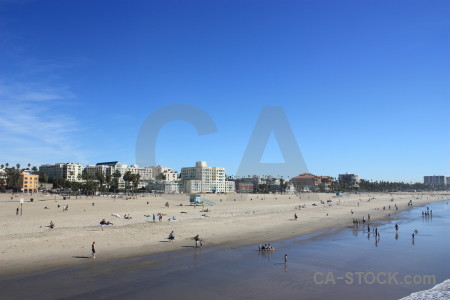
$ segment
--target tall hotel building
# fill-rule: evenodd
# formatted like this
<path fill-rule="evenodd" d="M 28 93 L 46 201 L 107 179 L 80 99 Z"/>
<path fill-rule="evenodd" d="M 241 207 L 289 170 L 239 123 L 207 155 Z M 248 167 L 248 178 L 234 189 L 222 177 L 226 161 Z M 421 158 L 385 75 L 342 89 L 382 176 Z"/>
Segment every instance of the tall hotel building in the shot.
<path fill-rule="evenodd" d="M 442 175 L 435 175 L 431 176 L 424 176 L 424 184 L 439 185 L 450 185 L 450 180 L 449 182 L 450 177 L 449 177 Z"/>
<path fill-rule="evenodd" d="M 210 167 L 203 161 L 196 162 L 196 167 L 186 167 L 181 169 L 181 178 L 184 192 L 189 193 L 226 193 L 235 191 L 235 185 L 234 181 L 227 181 L 226 178 L 225 168 L 219 167 Z"/>
<path fill-rule="evenodd" d="M 78 163 L 57 163 L 55 164 L 44 164 L 39 167 L 39 171 L 44 172 L 47 176 L 50 181 L 58 178 L 62 178 L 69 181 L 80 181 L 83 170 L 84 169 L 82 165 Z"/>

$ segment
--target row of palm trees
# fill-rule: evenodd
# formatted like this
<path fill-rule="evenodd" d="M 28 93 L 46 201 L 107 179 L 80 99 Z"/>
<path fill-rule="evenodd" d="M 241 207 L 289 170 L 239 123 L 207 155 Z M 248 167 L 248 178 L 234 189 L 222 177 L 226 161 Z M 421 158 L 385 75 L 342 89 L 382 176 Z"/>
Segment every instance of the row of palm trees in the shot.
<path fill-rule="evenodd" d="M 103 193 L 108 192 L 113 192 L 117 193 L 119 191 L 119 187 L 120 179 L 122 175 L 120 171 L 116 170 L 112 175 L 106 175 L 101 172 L 96 172 L 95 174 L 91 174 L 87 172 L 84 172 L 78 176 L 78 180 L 84 180 L 84 182 L 75 181 L 71 181 L 61 178 L 55 179 L 53 183 L 55 188 L 69 189 L 76 193 L 82 192 L 86 194 L 93 194 L 99 191 Z M 123 179 L 125 182 L 125 191 L 130 193 L 130 187 L 134 192 L 138 187 L 140 178 L 140 174 L 134 174 L 129 171 L 124 173 Z"/>
<path fill-rule="evenodd" d="M 359 190 L 371 192 L 375 192 L 398 191 L 413 191 L 411 190 L 420 191 L 444 191 L 449 189 L 450 187 L 445 185 L 435 185 L 420 183 L 391 182 L 385 181 L 370 181 L 361 179 L 359 186 Z"/>
<path fill-rule="evenodd" d="M 1 164 L 1 169 L 6 169 L 4 168 L 8 169 L 10 164 L 8 163 L 4 163 L 6 164 Z M 19 163 L 17 163 L 16 166 L 17 169 L 19 170 L 21 166 L 21 164 Z M 31 166 L 31 163 L 28 163 L 28 168 L 32 167 Z M 11 167 L 14 168 L 14 167 L 15 166 Z"/>

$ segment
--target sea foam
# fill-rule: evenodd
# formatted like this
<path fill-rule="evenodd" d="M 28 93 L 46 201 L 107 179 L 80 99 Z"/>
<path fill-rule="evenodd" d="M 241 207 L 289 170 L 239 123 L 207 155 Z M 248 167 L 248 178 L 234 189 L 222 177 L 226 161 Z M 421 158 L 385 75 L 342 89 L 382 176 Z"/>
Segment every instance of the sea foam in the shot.
<path fill-rule="evenodd" d="M 402 300 L 433 300 L 450 299 L 450 279 L 447 279 L 447 280 L 441 283 L 436 285 L 432 288 L 427 290 L 416 292 L 406 297 L 399 299 Z"/>

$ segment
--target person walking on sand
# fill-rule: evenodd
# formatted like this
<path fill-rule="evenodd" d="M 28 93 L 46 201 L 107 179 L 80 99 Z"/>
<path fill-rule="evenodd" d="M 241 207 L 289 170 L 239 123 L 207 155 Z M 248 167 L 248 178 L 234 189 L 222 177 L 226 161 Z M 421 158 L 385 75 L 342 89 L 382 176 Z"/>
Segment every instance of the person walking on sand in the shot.
<path fill-rule="evenodd" d="M 92 248 L 92 258 L 96 259 L 94 258 L 96 258 L 95 253 L 96 255 L 95 241 L 92 243 L 91 250 Z"/>
<path fill-rule="evenodd" d="M 295 221 L 297 221 L 298 217 L 296 213 L 295 212 L 294 217 Z"/>

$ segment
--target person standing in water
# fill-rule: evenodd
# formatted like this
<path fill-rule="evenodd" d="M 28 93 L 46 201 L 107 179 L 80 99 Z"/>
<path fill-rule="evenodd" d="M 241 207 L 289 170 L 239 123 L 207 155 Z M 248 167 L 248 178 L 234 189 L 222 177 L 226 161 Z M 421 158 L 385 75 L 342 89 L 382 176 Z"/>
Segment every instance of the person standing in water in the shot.
<path fill-rule="evenodd" d="M 95 253 L 96 255 L 95 241 L 92 243 L 91 250 L 92 248 L 92 257 L 95 258 L 96 258 Z"/>
<path fill-rule="evenodd" d="M 287 254 L 285 254 L 284 257 L 284 262 L 286 265 L 287 261 Z"/>

